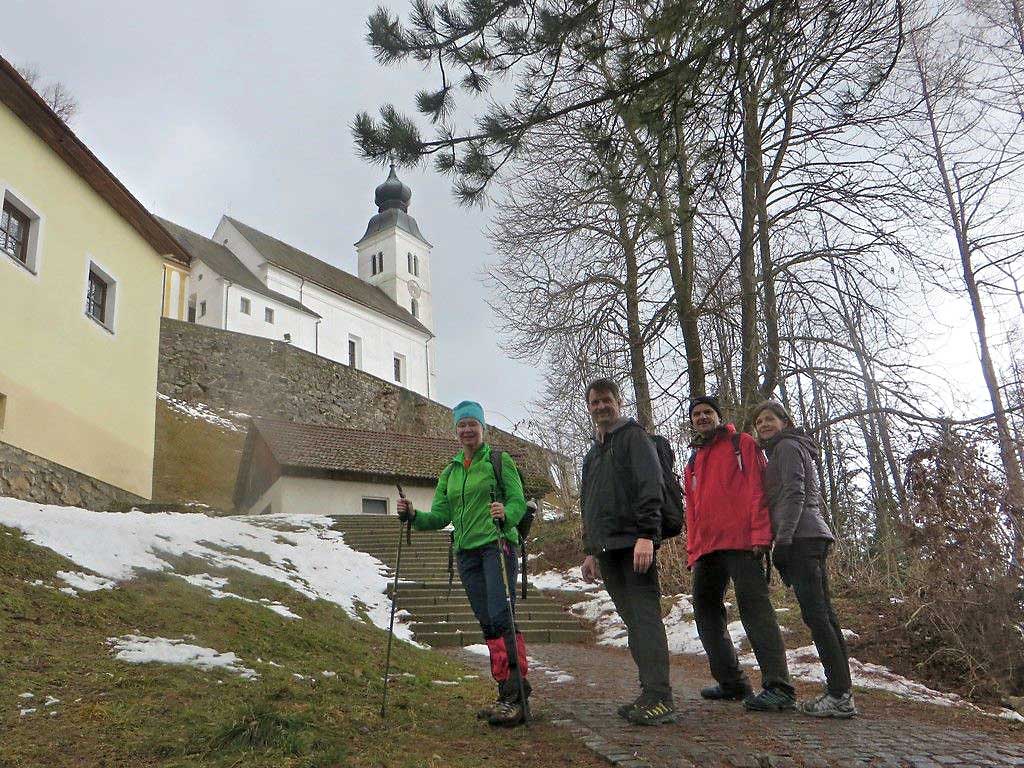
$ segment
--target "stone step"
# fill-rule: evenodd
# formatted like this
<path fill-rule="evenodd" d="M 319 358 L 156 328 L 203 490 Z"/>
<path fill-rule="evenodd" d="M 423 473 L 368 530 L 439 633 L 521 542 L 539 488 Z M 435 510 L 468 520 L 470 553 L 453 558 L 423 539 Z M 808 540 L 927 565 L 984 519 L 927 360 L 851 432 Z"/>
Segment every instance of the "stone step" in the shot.
<path fill-rule="evenodd" d="M 414 638 L 433 647 L 456 647 L 484 643 L 478 626 L 475 631 L 469 632 L 453 631 L 414 633 Z M 592 633 L 587 630 L 579 629 L 575 630 L 565 629 L 525 630 L 524 635 L 527 644 L 556 643 L 586 643 L 592 641 Z"/>
<path fill-rule="evenodd" d="M 421 608 L 409 611 L 415 621 L 419 622 L 452 623 L 476 622 L 475 616 L 467 606 L 465 610 L 453 611 L 438 611 Z M 523 603 L 518 603 L 516 607 L 516 614 L 517 620 L 528 621 L 540 621 L 569 620 L 578 625 L 578 622 L 575 617 L 557 610 L 551 610 L 546 606 L 541 609 L 531 609 Z"/>
<path fill-rule="evenodd" d="M 459 631 L 467 633 L 475 631 L 480 633 L 480 625 L 474 618 L 468 621 L 458 622 L 422 622 L 414 620 L 409 625 L 415 636 L 420 633 L 433 632 L 437 633 L 453 631 Z M 535 630 L 559 630 L 563 629 L 576 630 L 581 628 L 579 622 L 574 620 L 565 621 L 533 620 L 517 619 L 516 626 L 519 631 L 524 632 Z"/>
<path fill-rule="evenodd" d="M 399 592 L 418 592 L 443 595 L 448 592 L 448 584 L 447 579 L 443 580 L 420 581 L 413 581 L 400 583 L 399 588 Z M 541 592 L 531 585 L 530 584 L 527 593 L 530 597 L 536 595 L 541 600 Z M 389 583 L 387 589 L 387 594 L 390 595 L 393 589 L 393 583 Z"/>

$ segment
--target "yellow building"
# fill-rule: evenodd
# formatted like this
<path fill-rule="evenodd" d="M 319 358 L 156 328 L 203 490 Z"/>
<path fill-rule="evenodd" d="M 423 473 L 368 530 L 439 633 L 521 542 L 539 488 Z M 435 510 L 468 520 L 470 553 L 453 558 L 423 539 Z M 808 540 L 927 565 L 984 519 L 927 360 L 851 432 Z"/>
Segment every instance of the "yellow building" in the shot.
<path fill-rule="evenodd" d="M 96 495 L 150 497 L 152 488 L 156 388 L 161 314 L 180 318 L 189 255 L 47 106 L 6 60 L 0 58 L 0 196 L 4 200 L 0 227 L 0 373 L 0 493 L 43 501 L 68 501 L 67 487 L 82 478 Z"/>

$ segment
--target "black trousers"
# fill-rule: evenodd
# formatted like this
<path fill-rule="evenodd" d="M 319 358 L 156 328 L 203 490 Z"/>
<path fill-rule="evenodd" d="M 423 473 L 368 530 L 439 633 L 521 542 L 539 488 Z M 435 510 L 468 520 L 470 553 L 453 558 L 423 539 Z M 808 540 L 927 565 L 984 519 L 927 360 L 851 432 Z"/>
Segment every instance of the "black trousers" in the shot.
<path fill-rule="evenodd" d="M 607 590 L 627 628 L 629 650 L 638 669 L 640 685 L 643 693 L 666 700 L 671 699 L 671 687 L 669 675 L 669 659 L 666 634 L 661 614 L 660 593 L 656 556 L 646 574 L 636 573 L 633 568 L 633 548 L 603 552 L 598 557 L 602 577 Z"/>
<path fill-rule="evenodd" d="M 831 601 L 826 564 L 827 555 L 831 543 L 828 539 L 813 538 L 809 539 L 794 539 L 782 572 L 787 581 L 793 586 L 801 611 L 803 620 L 810 631 L 826 676 L 828 692 L 836 696 L 851 692 L 851 678 L 847 645 Z"/>
<path fill-rule="evenodd" d="M 770 597 L 762 558 L 749 551 L 728 550 L 710 553 L 700 558 L 693 566 L 693 608 L 699 636 L 707 654 L 712 675 L 722 687 L 735 689 L 747 683 L 747 678 L 739 664 L 735 648 L 729 634 L 724 598 L 729 581 L 733 581 L 740 618 L 762 673 L 762 683 L 765 688 L 777 687 L 792 693 L 783 639 Z"/>

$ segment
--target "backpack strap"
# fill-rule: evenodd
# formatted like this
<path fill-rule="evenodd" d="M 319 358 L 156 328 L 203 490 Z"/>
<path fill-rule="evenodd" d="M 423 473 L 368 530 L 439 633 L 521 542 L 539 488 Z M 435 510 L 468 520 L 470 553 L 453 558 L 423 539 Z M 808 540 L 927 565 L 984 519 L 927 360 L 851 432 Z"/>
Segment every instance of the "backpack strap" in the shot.
<path fill-rule="evenodd" d="M 741 449 L 741 433 L 734 433 L 730 436 L 733 448 L 733 452 L 739 468 L 741 472 L 745 471 Z M 687 464 L 688 470 L 693 471 L 697 454 L 697 448 L 691 451 Z"/>

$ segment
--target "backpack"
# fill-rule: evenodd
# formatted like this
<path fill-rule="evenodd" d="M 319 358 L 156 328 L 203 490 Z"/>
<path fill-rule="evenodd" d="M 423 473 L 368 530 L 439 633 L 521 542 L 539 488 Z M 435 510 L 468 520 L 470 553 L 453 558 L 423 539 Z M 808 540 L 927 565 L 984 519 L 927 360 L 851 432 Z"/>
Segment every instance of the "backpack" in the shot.
<path fill-rule="evenodd" d="M 675 462 L 675 454 L 668 439 L 660 435 L 644 433 L 652 441 L 658 458 L 662 473 L 661 532 L 661 540 L 672 538 L 682 533 L 685 527 L 685 510 L 681 480 L 674 470 Z M 630 476 L 624 484 L 627 488 L 632 486 L 632 479 Z M 619 465 L 621 472 L 629 472 L 626 468 Z M 611 447 L 614 453 L 614 441 Z"/>
<path fill-rule="evenodd" d="M 520 542 L 521 555 L 522 599 L 527 600 L 528 577 L 527 572 L 527 538 L 535 517 L 535 507 L 528 500 L 525 513 L 516 526 Z M 506 490 L 503 478 L 503 451 L 492 448 L 491 453 L 491 461 L 499 495 L 503 504 L 506 500 Z M 521 484 L 525 489 L 522 474 L 517 465 L 515 465 Z"/>

